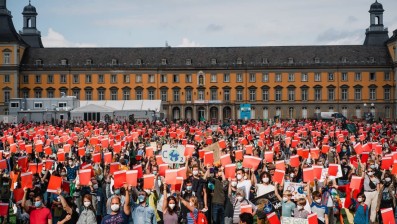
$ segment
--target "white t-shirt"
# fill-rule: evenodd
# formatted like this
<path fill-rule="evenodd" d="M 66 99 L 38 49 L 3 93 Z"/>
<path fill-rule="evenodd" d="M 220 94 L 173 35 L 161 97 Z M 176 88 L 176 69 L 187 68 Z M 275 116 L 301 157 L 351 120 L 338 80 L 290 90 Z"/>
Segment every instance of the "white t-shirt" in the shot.
<path fill-rule="evenodd" d="M 245 198 L 248 199 L 249 199 L 250 194 L 251 182 L 250 180 L 242 180 L 244 181 L 240 181 L 237 183 L 237 187 L 238 189 L 241 188 L 245 191 Z"/>
<path fill-rule="evenodd" d="M 261 196 L 270 192 L 275 191 L 275 189 L 274 185 L 268 184 L 270 185 L 259 184 L 255 185 L 257 186 L 257 197 Z"/>

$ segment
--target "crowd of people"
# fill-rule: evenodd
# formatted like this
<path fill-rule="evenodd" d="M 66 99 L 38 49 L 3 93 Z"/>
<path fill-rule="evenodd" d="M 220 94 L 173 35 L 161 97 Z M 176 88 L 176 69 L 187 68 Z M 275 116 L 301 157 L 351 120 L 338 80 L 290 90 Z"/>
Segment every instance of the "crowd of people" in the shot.
<path fill-rule="evenodd" d="M 253 121 L 232 121 L 216 124 L 203 121 L 153 122 L 147 121 L 106 123 L 102 122 L 82 122 L 0 124 L 0 186 L 0 222 L 9 224 L 14 215 L 17 223 L 80 224 L 86 223 L 183 224 L 211 223 L 218 224 L 256 223 L 261 224 L 273 223 L 344 224 L 395 223 L 396 209 L 397 162 L 396 141 L 397 123 L 384 121 L 369 123 L 362 121 L 344 121 L 294 120 L 269 122 Z"/>

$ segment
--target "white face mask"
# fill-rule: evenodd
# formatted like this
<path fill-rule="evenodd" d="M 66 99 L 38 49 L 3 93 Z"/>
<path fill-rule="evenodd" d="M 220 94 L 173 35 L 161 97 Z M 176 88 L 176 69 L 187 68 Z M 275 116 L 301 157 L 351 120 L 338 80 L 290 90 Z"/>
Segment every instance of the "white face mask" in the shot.
<path fill-rule="evenodd" d="M 146 190 L 148 189 L 144 190 L 149 196 L 151 192 L 151 190 Z"/>
<path fill-rule="evenodd" d="M 237 177 L 238 180 L 241 180 L 242 179 L 242 175 L 240 174 L 238 174 Z"/>
<path fill-rule="evenodd" d="M 362 202 L 362 198 L 360 197 L 358 198 L 357 199 L 358 202 Z"/>
<path fill-rule="evenodd" d="M 194 207 L 194 203 L 192 202 L 191 202 L 188 204 L 192 207 Z"/>
<path fill-rule="evenodd" d="M 246 176 L 244 176 L 244 180 L 247 180 L 249 178 Z"/>
<path fill-rule="evenodd" d="M 269 178 L 267 177 L 263 178 L 262 177 L 262 181 L 265 183 L 268 183 L 269 182 Z"/>
<path fill-rule="evenodd" d="M 198 175 L 198 171 L 197 170 L 193 170 L 193 175 L 196 176 Z"/>
<path fill-rule="evenodd" d="M 319 199 L 315 200 L 316 203 L 320 204 L 321 203 L 321 199 Z"/>
<path fill-rule="evenodd" d="M 242 201 L 243 199 L 243 197 L 242 196 L 238 196 L 235 198 L 239 201 Z"/>
<path fill-rule="evenodd" d="M 91 204 L 91 202 L 87 201 L 85 203 L 84 201 L 84 206 L 87 207 L 89 207 Z"/>
<path fill-rule="evenodd" d="M 368 175 L 371 176 L 375 173 L 373 172 L 368 172 Z"/>
<path fill-rule="evenodd" d="M 303 206 L 299 205 L 297 207 L 298 210 L 302 210 L 303 208 Z"/>
<path fill-rule="evenodd" d="M 117 212 L 119 210 L 120 206 L 119 204 L 113 204 L 111 205 L 111 209 L 113 212 Z"/>
<path fill-rule="evenodd" d="M 237 182 L 233 181 L 231 182 L 231 186 L 235 187 L 236 185 L 237 187 Z"/>
<path fill-rule="evenodd" d="M 169 204 L 169 208 L 172 209 L 175 207 L 175 204 Z"/>
<path fill-rule="evenodd" d="M 290 176 L 292 178 L 294 178 L 295 174 L 293 173 L 291 173 Z"/>
<path fill-rule="evenodd" d="M 288 198 L 287 197 L 283 197 L 283 201 L 286 202 L 288 201 Z"/>

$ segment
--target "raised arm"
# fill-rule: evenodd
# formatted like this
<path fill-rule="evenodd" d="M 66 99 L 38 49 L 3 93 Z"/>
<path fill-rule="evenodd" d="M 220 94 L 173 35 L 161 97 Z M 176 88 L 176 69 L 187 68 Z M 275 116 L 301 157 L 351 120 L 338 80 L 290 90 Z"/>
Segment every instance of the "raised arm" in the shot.
<path fill-rule="evenodd" d="M 282 201 L 282 198 L 279 194 L 277 188 L 278 190 L 278 183 L 275 183 L 275 187 L 276 191 L 275 189 L 275 194 L 279 201 Z"/>
<path fill-rule="evenodd" d="M 69 214 L 72 214 L 72 209 L 67 203 L 65 199 L 61 194 L 61 190 L 60 189 L 57 191 L 58 197 L 59 197 L 64 210 Z"/>
<path fill-rule="evenodd" d="M 311 205 L 313 201 L 312 200 L 310 189 L 310 180 L 307 184 L 306 188 L 307 194 L 307 199 L 309 203 L 309 205 Z"/>
<path fill-rule="evenodd" d="M 131 187 L 128 187 L 127 184 L 124 184 L 125 194 L 126 194 L 125 197 L 124 208 L 124 212 L 127 216 L 130 215 L 131 211 L 130 202 L 130 196 L 129 192 L 131 189 Z"/>
<path fill-rule="evenodd" d="M 24 190 L 24 194 L 21 206 L 22 206 L 22 208 L 26 211 L 24 212 L 28 212 L 29 208 L 29 207 L 25 205 L 26 203 L 26 197 L 28 188 L 27 190 L 26 186 L 23 190 Z"/>
<path fill-rule="evenodd" d="M 163 194 L 163 201 L 162 210 L 164 214 L 166 213 L 168 204 L 167 191 L 167 186 L 164 180 L 163 185 L 164 186 L 163 189 L 164 187 Z"/>

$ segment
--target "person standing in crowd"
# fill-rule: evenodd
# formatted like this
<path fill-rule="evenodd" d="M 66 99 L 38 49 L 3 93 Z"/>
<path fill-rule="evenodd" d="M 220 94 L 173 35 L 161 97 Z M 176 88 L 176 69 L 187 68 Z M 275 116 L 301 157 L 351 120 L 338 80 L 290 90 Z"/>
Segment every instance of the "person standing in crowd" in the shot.
<path fill-rule="evenodd" d="M 30 218 L 29 217 L 30 224 L 46 224 L 44 223 L 52 224 L 52 215 L 50 210 L 44 206 L 43 201 L 43 197 L 40 195 L 35 195 L 34 200 L 34 205 L 32 206 L 27 206 L 26 203 L 26 198 L 28 190 L 27 188 L 24 188 L 24 194 L 21 207 L 22 206 L 27 213 L 28 213 Z"/>
<path fill-rule="evenodd" d="M 92 224 L 97 222 L 96 217 L 96 212 L 92 203 L 92 196 L 89 194 L 85 194 L 83 198 L 83 202 L 84 208 L 80 213 L 79 220 L 78 218 L 77 224 L 83 224 L 90 223 Z"/>
<path fill-rule="evenodd" d="M 224 174 L 224 173 L 221 168 L 219 171 L 217 167 L 213 168 L 209 166 L 207 166 L 207 168 L 206 172 L 204 176 L 204 179 L 208 181 L 208 183 L 213 185 L 213 189 L 211 194 L 212 196 L 212 201 L 211 205 L 212 213 L 212 220 L 214 224 L 223 224 L 224 222 L 224 216 L 225 212 L 224 210 L 225 198 L 224 185 L 227 184 Z"/>
<path fill-rule="evenodd" d="M 132 209 L 132 223 L 135 224 L 142 224 L 140 223 L 147 224 L 157 224 L 157 221 L 154 209 L 150 206 L 149 205 L 147 201 L 147 193 L 144 191 L 140 191 L 138 194 L 138 203 L 133 203 L 134 205 Z M 124 202 L 127 203 L 127 202 L 128 201 Z"/>
<path fill-rule="evenodd" d="M 377 211 L 378 198 L 380 189 L 380 183 L 379 179 L 375 176 L 375 173 L 371 167 L 368 167 L 365 171 L 365 166 L 362 166 L 362 177 L 364 177 L 364 184 L 365 204 L 369 207 L 370 211 L 370 220 L 371 222 L 375 222 Z"/>
<path fill-rule="evenodd" d="M 164 196 L 162 207 L 163 215 L 163 219 L 162 219 L 164 224 L 178 224 L 178 213 L 177 215 L 178 209 L 178 204 L 176 198 L 173 196 L 171 196 L 167 197 L 167 188 L 165 187 L 164 188 L 163 194 Z M 164 181 L 163 186 L 165 186 L 166 186 L 166 184 Z"/>
<path fill-rule="evenodd" d="M 111 214 L 107 215 L 102 219 L 101 224 L 128 224 L 129 216 L 131 214 L 130 197 L 130 193 L 129 193 L 131 188 L 126 185 L 124 185 L 124 189 L 126 190 L 126 195 L 124 204 L 122 207 L 121 198 L 118 196 L 116 196 L 111 199 L 110 205 L 111 209 Z M 140 222 L 143 223 L 145 222 Z"/>

